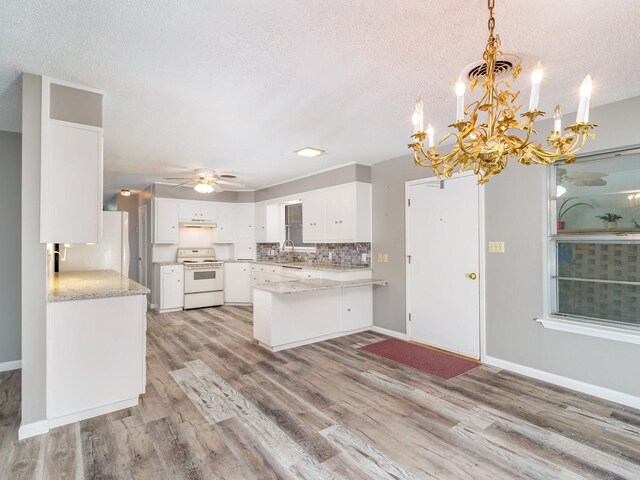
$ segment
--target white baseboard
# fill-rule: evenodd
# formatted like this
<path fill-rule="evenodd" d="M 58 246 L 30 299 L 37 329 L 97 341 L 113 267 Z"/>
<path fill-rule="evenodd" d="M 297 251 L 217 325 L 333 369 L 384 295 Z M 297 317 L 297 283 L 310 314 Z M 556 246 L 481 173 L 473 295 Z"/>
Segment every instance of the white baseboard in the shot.
<path fill-rule="evenodd" d="M 138 405 L 138 397 L 129 399 L 103 406 L 51 419 L 49 419 L 49 428 L 53 428 L 61 426 L 91 418 Z"/>
<path fill-rule="evenodd" d="M 521 365 L 497 358 L 489 356 L 485 356 L 482 361 L 487 364 L 540 380 L 583 393 L 591 395 L 607 400 L 638 409 L 640 409 L 640 397 L 635 396 L 614 390 L 580 381 L 548 372 Z"/>
<path fill-rule="evenodd" d="M 262 347 L 273 352 L 277 352 L 288 349 L 311 344 L 344 336 L 345 336 L 370 330 L 370 326 L 361 328 L 324 335 L 280 345 L 273 347 L 258 341 L 258 344 Z"/>
<path fill-rule="evenodd" d="M 18 439 L 20 440 L 47 433 L 50 429 L 91 418 L 138 405 L 138 397 L 99 407 L 51 419 L 30 423 L 32 424 L 20 425 L 18 433 Z"/>
<path fill-rule="evenodd" d="M 4 362 L 0 363 L 0 372 L 8 371 L 13 370 L 20 369 L 21 367 L 21 360 L 14 360 L 16 361 L 12 361 Z"/>
<path fill-rule="evenodd" d="M 371 331 L 389 336 L 395 338 L 403 340 L 409 340 L 409 338 L 407 334 L 401 333 L 391 330 L 376 326 L 374 326 L 370 328 Z"/>
<path fill-rule="evenodd" d="M 18 439 L 21 440 L 28 438 L 46 433 L 49 431 L 49 424 L 48 420 L 43 420 L 35 422 L 28 424 L 24 424 L 19 427 L 18 434 Z"/>

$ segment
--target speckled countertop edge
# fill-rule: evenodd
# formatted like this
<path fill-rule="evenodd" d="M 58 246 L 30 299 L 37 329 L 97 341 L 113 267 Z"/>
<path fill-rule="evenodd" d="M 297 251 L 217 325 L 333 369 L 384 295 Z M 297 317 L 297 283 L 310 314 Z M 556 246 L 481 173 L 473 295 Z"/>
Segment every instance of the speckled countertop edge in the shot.
<path fill-rule="evenodd" d="M 380 279 L 362 279 L 347 281 L 341 281 L 321 279 L 304 279 L 298 280 L 259 284 L 254 285 L 253 288 L 275 294 L 287 294 L 302 293 L 340 288 L 351 288 L 374 285 L 387 285 L 388 281 Z"/>
<path fill-rule="evenodd" d="M 53 280 L 49 286 L 47 301 L 51 303 L 80 300 L 106 298 L 123 296 L 144 295 L 151 293 L 149 289 L 113 270 L 97 270 L 93 271 L 62 272 L 55 274 Z"/>

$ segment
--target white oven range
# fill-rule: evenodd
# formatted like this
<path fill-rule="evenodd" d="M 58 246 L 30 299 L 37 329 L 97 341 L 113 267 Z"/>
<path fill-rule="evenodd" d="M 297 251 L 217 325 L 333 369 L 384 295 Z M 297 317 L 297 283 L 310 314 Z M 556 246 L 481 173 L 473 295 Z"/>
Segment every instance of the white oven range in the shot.
<path fill-rule="evenodd" d="M 184 264 L 184 309 L 200 308 L 223 305 L 224 301 L 224 263 L 215 259 L 215 250 L 211 248 L 195 248 L 191 249 L 178 249 L 177 262 Z"/>

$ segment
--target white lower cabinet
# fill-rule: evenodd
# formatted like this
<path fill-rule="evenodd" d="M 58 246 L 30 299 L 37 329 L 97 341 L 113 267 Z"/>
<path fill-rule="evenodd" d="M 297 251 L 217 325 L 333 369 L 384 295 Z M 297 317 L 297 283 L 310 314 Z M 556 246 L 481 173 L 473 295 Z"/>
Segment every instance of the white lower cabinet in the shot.
<path fill-rule="evenodd" d="M 145 392 L 146 314 L 146 295 L 141 295 L 115 297 L 48 303 L 46 337 L 47 375 L 47 418 L 52 428 L 137 405 L 139 395 Z"/>
<path fill-rule="evenodd" d="M 251 303 L 251 267 L 249 263 L 225 263 L 224 268 L 224 297 L 225 303 Z"/>
<path fill-rule="evenodd" d="M 157 310 L 161 313 L 171 311 L 183 310 L 184 302 L 184 269 L 182 265 L 164 265 L 156 264 L 154 273 L 155 289 L 159 294 L 154 300 Z"/>
<path fill-rule="evenodd" d="M 342 316 L 342 331 L 348 331 L 370 327 L 372 323 L 373 316 L 372 287 L 370 286 L 343 288 Z"/>

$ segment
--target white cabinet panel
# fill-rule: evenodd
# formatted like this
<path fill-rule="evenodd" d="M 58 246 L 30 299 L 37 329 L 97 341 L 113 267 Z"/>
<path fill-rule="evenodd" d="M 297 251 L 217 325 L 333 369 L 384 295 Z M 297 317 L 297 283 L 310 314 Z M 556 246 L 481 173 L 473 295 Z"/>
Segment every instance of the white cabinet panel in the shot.
<path fill-rule="evenodd" d="M 224 268 L 225 281 L 224 286 L 224 295 L 225 303 L 251 303 L 251 271 L 249 263 L 225 263 Z"/>
<path fill-rule="evenodd" d="M 162 310 L 183 308 L 184 302 L 183 282 L 184 276 L 181 270 L 179 273 L 162 273 L 161 278 L 161 290 L 160 309 Z"/>
<path fill-rule="evenodd" d="M 212 223 L 216 221 L 217 217 L 217 206 L 216 202 L 188 200 L 179 200 L 179 218 L 181 222 L 189 222 Z"/>
<path fill-rule="evenodd" d="M 256 229 L 255 236 L 256 242 L 280 243 L 281 229 L 281 219 L 280 204 L 257 204 L 255 212 L 256 218 Z"/>
<path fill-rule="evenodd" d="M 254 260 L 256 256 L 256 252 L 255 251 L 256 245 L 253 239 L 245 238 L 237 238 L 235 245 L 235 258 L 239 260 Z"/>
<path fill-rule="evenodd" d="M 255 232 L 255 208 L 254 204 L 236 204 L 236 235 L 238 239 L 253 239 Z"/>
<path fill-rule="evenodd" d="M 41 183 L 41 219 L 40 242 L 45 243 L 100 243 L 102 231 L 101 226 L 103 162 L 102 128 L 51 120 L 43 124 L 46 145 L 43 149 Z"/>
<path fill-rule="evenodd" d="M 327 193 L 326 212 L 327 225 L 326 234 L 327 241 L 345 241 L 347 242 L 356 240 L 355 224 L 356 198 L 355 185 L 349 184 L 343 186 L 339 186 Z"/>
<path fill-rule="evenodd" d="M 161 198 L 156 198 L 154 201 L 154 243 L 159 243 L 174 244 L 179 242 L 179 204 L 178 200 Z"/>
<path fill-rule="evenodd" d="M 186 200 L 179 200 L 179 217 L 180 221 L 199 221 L 200 217 L 200 210 L 199 206 L 200 202 L 196 201 Z"/>
<path fill-rule="evenodd" d="M 218 218 L 218 205 L 212 202 L 206 201 L 202 201 L 204 202 L 200 202 L 200 217 L 204 222 L 211 223 L 215 222 Z"/>
<path fill-rule="evenodd" d="M 372 290 L 372 286 L 362 286 L 364 287 L 344 288 L 343 293 L 342 331 L 349 331 L 368 327 L 372 325 L 373 313 Z"/>
<path fill-rule="evenodd" d="M 235 212 L 235 206 L 231 204 L 220 204 L 218 207 L 218 214 L 216 234 L 216 243 L 234 243 Z"/>
<path fill-rule="evenodd" d="M 302 197 L 303 207 L 303 241 L 306 243 L 321 243 L 326 241 L 326 195 L 325 191 L 307 193 Z"/>

